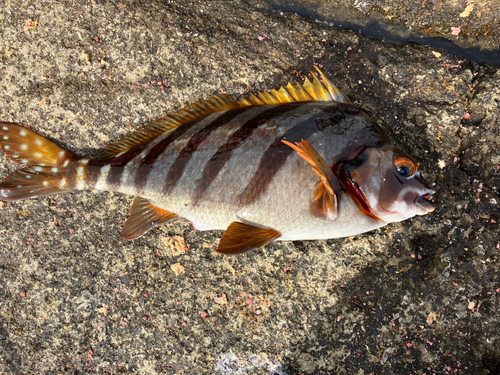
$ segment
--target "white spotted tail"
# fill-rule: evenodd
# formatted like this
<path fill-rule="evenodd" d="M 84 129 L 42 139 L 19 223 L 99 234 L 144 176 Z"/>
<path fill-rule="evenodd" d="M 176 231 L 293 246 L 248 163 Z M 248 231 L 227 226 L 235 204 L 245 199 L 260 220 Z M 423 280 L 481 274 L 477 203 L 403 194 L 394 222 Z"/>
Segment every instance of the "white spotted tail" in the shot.
<path fill-rule="evenodd" d="M 10 123 L 0 123 L 0 148 L 9 158 L 24 167 L 15 171 L 2 181 L 0 188 L 0 200 L 7 201 L 14 201 L 22 199 L 33 198 L 64 192 L 72 191 L 76 188 L 67 182 L 66 167 L 70 164 L 77 162 L 80 158 L 45 138 L 26 128 Z"/>

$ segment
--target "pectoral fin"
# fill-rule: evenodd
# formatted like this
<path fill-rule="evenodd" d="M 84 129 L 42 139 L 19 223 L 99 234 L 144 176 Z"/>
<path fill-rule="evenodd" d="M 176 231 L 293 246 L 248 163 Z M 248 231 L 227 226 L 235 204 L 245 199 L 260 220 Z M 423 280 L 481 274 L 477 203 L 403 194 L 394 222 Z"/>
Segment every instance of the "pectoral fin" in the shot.
<path fill-rule="evenodd" d="M 246 252 L 260 248 L 280 237 L 281 233 L 272 229 L 260 228 L 245 223 L 237 222 L 232 222 L 221 239 L 216 252 L 227 255 L 234 255 L 246 253 Z"/>
<path fill-rule="evenodd" d="M 141 197 L 136 197 L 133 202 L 129 218 L 122 230 L 119 238 L 126 240 L 131 240 L 140 237 L 152 229 L 153 229 L 163 223 L 178 216 L 174 213 L 164 210 L 153 205 L 146 199 Z"/>
<path fill-rule="evenodd" d="M 316 194 L 311 204 L 311 210 L 313 214 L 319 217 L 323 217 L 330 221 L 335 221 L 337 218 L 337 208 L 337 199 L 335 194 L 330 192 L 326 187 L 324 182 L 320 181 L 317 187 Z"/>
<path fill-rule="evenodd" d="M 287 141 L 283 140 L 281 141 L 295 150 L 296 150 L 299 156 L 313 166 L 313 170 L 319 177 L 321 181 L 318 185 L 315 196 L 311 204 L 311 210 L 316 215 L 331 221 L 336 221 L 338 214 L 338 208 L 336 191 L 340 191 L 340 185 L 332 170 L 323 158 L 318 153 L 310 143 L 304 140 L 299 143 L 293 144 Z"/>

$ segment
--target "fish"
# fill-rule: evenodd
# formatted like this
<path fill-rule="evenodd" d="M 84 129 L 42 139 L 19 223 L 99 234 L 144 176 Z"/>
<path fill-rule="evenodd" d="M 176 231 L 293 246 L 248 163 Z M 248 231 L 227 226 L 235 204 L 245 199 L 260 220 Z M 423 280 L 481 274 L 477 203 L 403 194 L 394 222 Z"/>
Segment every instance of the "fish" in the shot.
<path fill-rule="evenodd" d="M 302 85 L 298 83 L 237 99 L 227 94 L 220 94 L 192 104 L 172 114 L 167 115 L 107 146 L 99 157 L 94 159 L 78 156 L 39 134 L 18 124 L 0 122 L 0 148 L 7 157 L 22 166 L 1 181 L 0 200 L 9 202 L 83 190 L 115 191 L 135 196 L 128 219 L 119 236 L 125 240 L 136 239 L 162 224 L 182 217 L 188 219 L 197 230 L 225 230 L 215 251 L 228 255 L 242 254 L 262 247 L 276 240 L 318 240 L 352 236 L 434 211 L 432 197 L 435 192 L 427 184 L 418 170 L 420 163 L 396 148 L 385 130 L 365 112 L 351 103 L 318 67 L 311 80 L 306 77 Z"/>

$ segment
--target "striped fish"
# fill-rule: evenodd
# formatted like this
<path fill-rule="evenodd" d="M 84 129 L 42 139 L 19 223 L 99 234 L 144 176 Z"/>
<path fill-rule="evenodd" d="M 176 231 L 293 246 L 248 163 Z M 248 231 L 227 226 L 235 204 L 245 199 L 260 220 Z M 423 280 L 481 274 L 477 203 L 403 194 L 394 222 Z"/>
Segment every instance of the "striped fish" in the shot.
<path fill-rule="evenodd" d="M 10 123 L 0 123 L 0 145 L 5 155 L 22 166 L 0 183 L 0 201 L 14 201 L 86 189 L 116 191 L 135 196 L 129 218 L 121 233 L 121 239 L 130 240 L 139 237 L 161 224 L 179 217 L 188 218 L 198 230 L 226 229 L 216 251 L 225 254 L 238 254 L 261 247 L 274 240 L 299 240 L 335 238 L 355 235 L 432 211 L 433 207 L 429 201 L 434 191 L 429 188 L 420 175 L 417 164 L 407 155 L 395 149 L 386 133 L 362 111 L 352 106 L 337 88 L 318 69 L 322 82 L 315 75 L 312 81 L 306 79 L 304 85 L 290 84 L 283 88 L 237 100 L 225 94 L 215 96 L 204 102 L 198 102 L 158 120 L 106 148 L 100 158 L 93 160 L 77 156 L 29 129 Z"/>

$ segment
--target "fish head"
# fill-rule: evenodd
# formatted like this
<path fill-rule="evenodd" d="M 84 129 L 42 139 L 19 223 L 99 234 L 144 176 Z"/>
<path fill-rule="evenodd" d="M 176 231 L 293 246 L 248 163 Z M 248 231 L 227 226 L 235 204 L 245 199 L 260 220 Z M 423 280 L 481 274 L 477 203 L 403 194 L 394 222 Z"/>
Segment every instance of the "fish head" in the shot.
<path fill-rule="evenodd" d="M 398 222 L 417 215 L 424 215 L 435 210 L 430 201 L 435 191 L 429 188 L 418 169 L 420 163 L 416 163 L 410 156 L 392 147 L 373 148 L 367 147 L 355 158 L 345 163 L 344 168 L 345 180 L 348 186 L 348 191 L 356 202 L 368 215 L 385 222 Z"/>

